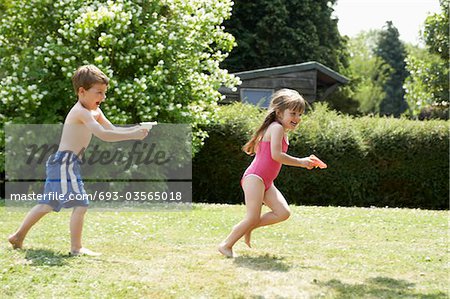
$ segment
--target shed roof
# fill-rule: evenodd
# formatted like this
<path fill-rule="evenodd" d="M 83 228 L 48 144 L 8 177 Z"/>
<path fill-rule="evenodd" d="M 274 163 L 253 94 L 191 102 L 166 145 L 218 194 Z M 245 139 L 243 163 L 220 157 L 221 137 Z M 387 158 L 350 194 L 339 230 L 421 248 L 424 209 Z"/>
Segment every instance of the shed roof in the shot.
<path fill-rule="evenodd" d="M 308 62 L 297 64 L 280 66 L 260 69 L 253 70 L 234 73 L 234 75 L 238 76 L 241 80 L 252 79 L 261 77 L 274 76 L 289 73 L 296 72 L 300 72 L 312 70 L 317 70 L 318 74 L 318 79 L 321 81 L 331 85 L 335 83 L 345 84 L 351 81 L 346 77 L 327 67 L 322 64 L 315 61 Z"/>

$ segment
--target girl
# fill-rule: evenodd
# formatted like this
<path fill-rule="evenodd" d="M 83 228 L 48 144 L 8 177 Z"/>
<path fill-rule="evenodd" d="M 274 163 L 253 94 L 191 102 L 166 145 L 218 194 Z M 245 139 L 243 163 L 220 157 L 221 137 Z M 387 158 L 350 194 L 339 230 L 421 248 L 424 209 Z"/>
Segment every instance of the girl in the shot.
<path fill-rule="evenodd" d="M 250 247 L 251 232 L 255 228 L 277 223 L 288 219 L 290 212 L 287 202 L 279 190 L 274 186 L 273 182 L 280 170 L 282 164 L 312 169 L 315 165 L 311 157 L 298 158 L 285 154 L 288 148 L 287 131 L 294 130 L 298 125 L 305 110 L 305 100 L 297 91 L 289 89 L 281 89 L 273 94 L 266 118 L 263 123 L 243 148 L 246 153 L 250 155 L 256 154 L 254 159 L 243 175 L 241 183 L 244 192 L 246 208 L 246 217 L 234 227 L 228 237 L 218 247 L 219 252 L 227 257 L 233 257 L 232 247 L 245 234 L 245 243 Z M 263 203 L 272 210 L 261 217 L 261 209 Z"/>

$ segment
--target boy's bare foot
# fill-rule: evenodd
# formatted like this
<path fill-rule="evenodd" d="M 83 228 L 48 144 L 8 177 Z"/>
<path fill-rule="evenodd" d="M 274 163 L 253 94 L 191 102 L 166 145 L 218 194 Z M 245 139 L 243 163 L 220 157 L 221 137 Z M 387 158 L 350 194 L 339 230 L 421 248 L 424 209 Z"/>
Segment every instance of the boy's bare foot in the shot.
<path fill-rule="evenodd" d="M 245 235 L 244 237 L 245 243 L 250 249 L 251 247 L 251 231 L 248 231 Z"/>
<path fill-rule="evenodd" d="M 94 252 L 86 248 L 83 248 L 83 247 L 78 250 L 74 251 L 72 251 L 69 253 L 73 256 L 78 256 L 82 255 L 91 256 L 99 256 L 102 254 L 100 253 Z"/>
<path fill-rule="evenodd" d="M 21 239 L 15 234 L 9 236 L 8 240 L 13 247 L 13 249 L 21 249 L 22 247 L 23 239 Z"/>
<path fill-rule="evenodd" d="M 218 250 L 220 253 L 228 258 L 232 258 L 234 257 L 232 249 L 225 246 L 224 244 L 220 244 L 218 247 Z"/>

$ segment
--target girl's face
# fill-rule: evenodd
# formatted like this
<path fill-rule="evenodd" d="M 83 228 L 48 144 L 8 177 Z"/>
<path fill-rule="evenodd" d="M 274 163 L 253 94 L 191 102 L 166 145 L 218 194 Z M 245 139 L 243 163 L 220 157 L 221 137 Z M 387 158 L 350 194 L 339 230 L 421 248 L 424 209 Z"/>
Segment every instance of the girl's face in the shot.
<path fill-rule="evenodd" d="M 285 130 L 294 130 L 300 122 L 301 120 L 301 113 L 298 111 L 289 109 L 285 109 L 282 113 L 277 113 L 278 119 L 280 123 L 281 123 Z"/>

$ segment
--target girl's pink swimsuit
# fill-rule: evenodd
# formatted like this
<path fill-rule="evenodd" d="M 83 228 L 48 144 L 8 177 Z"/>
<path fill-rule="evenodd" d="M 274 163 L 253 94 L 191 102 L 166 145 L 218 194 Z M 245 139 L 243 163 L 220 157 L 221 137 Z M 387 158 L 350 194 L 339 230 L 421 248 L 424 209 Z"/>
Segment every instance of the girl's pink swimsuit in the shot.
<path fill-rule="evenodd" d="M 270 141 L 260 141 L 257 149 L 255 157 L 250 166 L 246 170 L 241 180 L 241 185 L 244 178 L 249 175 L 255 175 L 262 179 L 265 186 L 265 192 L 273 185 L 273 182 L 278 175 L 280 171 L 282 164 L 272 159 Z M 282 152 L 286 153 L 288 148 L 288 144 L 283 136 L 282 147 Z"/>

